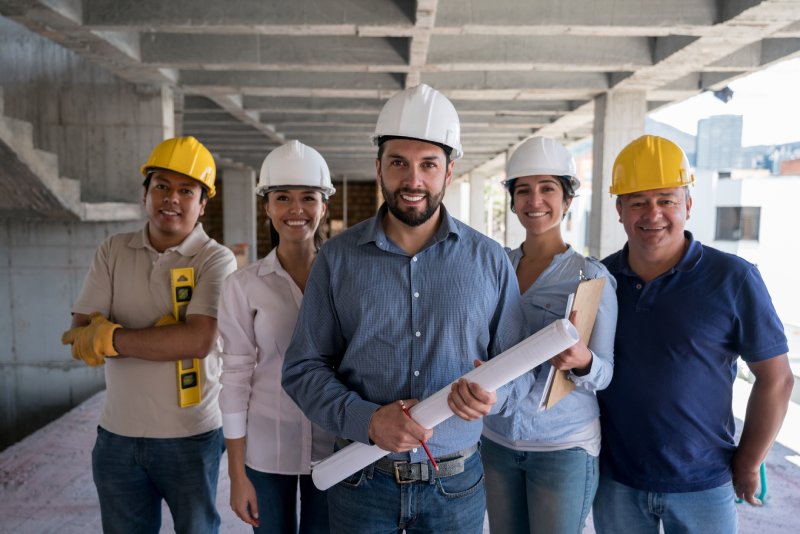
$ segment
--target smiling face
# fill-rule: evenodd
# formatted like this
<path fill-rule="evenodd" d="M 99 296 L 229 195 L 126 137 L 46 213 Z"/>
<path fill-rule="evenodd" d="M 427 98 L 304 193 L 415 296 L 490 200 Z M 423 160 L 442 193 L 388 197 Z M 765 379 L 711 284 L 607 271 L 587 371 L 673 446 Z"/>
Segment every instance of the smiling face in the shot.
<path fill-rule="evenodd" d="M 629 250 L 633 260 L 640 260 L 651 263 L 670 262 L 676 257 L 680 260 L 685 242 L 684 229 L 686 221 L 689 219 L 692 201 L 683 187 L 645 191 L 618 196 L 616 207 L 628 238 Z"/>
<path fill-rule="evenodd" d="M 313 242 L 316 231 L 327 212 L 327 206 L 320 191 L 312 189 L 279 189 L 269 192 L 264 205 L 265 211 L 277 233 L 279 234 L 281 243 L 286 242 L 300 243 L 309 240 Z"/>
<path fill-rule="evenodd" d="M 202 187 L 199 182 L 185 175 L 171 171 L 159 169 L 150 174 L 149 183 L 144 195 L 143 201 L 149 222 L 149 236 L 152 246 L 160 252 L 180 243 L 192 232 L 199 218 L 203 214 L 207 201 L 202 194 Z"/>
<path fill-rule="evenodd" d="M 518 218 L 528 234 L 541 235 L 550 232 L 560 232 L 560 225 L 571 203 L 571 199 L 565 199 L 563 186 L 558 177 L 547 175 L 523 176 L 516 179 L 513 190 L 514 208 Z"/>
<path fill-rule="evenodd" d="M 443 149 L 435 145 L 426 142 L 408 139 L 392 139 L 385 142 L 380 160 L 376 160 L 376 167 L 379 183 L 391 215 L 404 224 L 413 227 L 422 225 L 431 219 L 438 211 L 442 201 L 446 187 L 450 183 L 453 162 L 448 163 Z"/>

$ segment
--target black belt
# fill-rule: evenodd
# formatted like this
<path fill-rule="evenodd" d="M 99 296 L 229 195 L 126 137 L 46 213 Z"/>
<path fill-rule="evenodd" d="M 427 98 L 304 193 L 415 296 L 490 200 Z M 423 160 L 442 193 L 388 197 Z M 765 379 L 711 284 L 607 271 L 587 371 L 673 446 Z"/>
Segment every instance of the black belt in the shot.
<path fill-rule="evenodd" d="M 405 484 L 415 482 L 424 482 L 429 481 L 433 478 L 443 478 L 463 473 L 465 461 L 477 451 L 478 445 L 476 444 L 468 448 L 436 459 L 439 470 L 435 471 L 429 461 L 413 463 L 401 460 L 395 460 L 385 457 L 378 460 L 373 464 L 375 469 L 394 476 L 397 484 Z"/>

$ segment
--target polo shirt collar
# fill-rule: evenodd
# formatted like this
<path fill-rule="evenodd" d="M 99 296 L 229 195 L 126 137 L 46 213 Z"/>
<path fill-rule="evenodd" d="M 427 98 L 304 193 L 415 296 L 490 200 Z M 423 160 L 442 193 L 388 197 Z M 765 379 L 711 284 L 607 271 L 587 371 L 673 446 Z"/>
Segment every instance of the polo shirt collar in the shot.
<path fill-rule="evenodd" d="M 177 246 L 166 249 L 164 252 L 173 251 L 173 250 L 186 257 L 192 257 L 199 253 L 202 248 L 210 240 L 202 227 L 202 223 L 197 223 L 191 233 Z M 154 247 L 150 243 L 148 230 L 149 226 L 149 222 L 144 225 L 141 231 L 134 234 L 128 244 L 132 248 L 146 248 L 158 253 Z"/>
<path fill-rule="evenodd" d="M 688 245 L 684 254 L 677 264 L 670 271 L 687 272 L 692 271 L 702 259 L 703 251 L 701 242 L 695 240 L 691 232 L 684 230 L 684 235 L 688 242 Z M 630 276 L 637 276 L 631 269 L 628 262 L 629 248 L 627 241 L 621 252 L 614 260 L 608 268 L 612 274 L 620 273 Z"/>
<path fill-rule="evenodd" d="M 368 221 L 363 232 L 358 241 L 358 245 L 374 242 L 379 243 L 385 243 L 387 239 L 381 222 L 388 212 L 388 205 L 384 202 L 379 209 L 376 215 Z M 441 224 L 432 238 L 431 242 L 436 243 L 444 240 L 451 234 L 457 238 L 460 238 L 461 234 L 455 220 L 449 213 L 443 204 L 440 204 L 440 209 L 443 215 Z"/>

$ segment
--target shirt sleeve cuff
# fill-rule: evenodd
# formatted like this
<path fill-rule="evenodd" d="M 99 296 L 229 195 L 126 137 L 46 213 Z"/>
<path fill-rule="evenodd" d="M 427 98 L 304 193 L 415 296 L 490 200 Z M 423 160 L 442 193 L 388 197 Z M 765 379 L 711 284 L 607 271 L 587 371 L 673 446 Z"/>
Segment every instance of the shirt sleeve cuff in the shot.
<path fill-rule="evenodd" d="M 361 442 L 367 444 L 371 444 L 369 437 L 369 426 L 371 419 L 374 414 L 380 407 L 380 405 L 360 399 L 350 404 L 347 408 L 347 413 L 344 438 Z"/>
<path fill-rule="evenodd" d="M 584 386 L 592 384 L 598 372 L 598 365 L 596 365 L 597 356 L 594 352 L 590 350 L 592 354 L 592 359 L 590 372 L 585 375 L 581 376 L 575 375 L 571 369 L 569 372 L 569 379 L 577 386 Z"/>
<path fill-rule="evenodd" d="M 232 413 L 222 413 L 223 434 L 225 439 L 236 439 L 244 437 L 246 434 L 247 418 L 247 411 Z"/>

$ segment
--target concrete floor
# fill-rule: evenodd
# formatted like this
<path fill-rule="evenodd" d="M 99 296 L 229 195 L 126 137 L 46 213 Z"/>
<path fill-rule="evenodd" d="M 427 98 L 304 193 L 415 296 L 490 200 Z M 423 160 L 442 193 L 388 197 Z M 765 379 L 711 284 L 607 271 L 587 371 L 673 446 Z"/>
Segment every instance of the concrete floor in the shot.
<path fill-rule="evenodd" d="M 94 441 L 96 425 L 104 394 L 100 393 L 39 431 L 0 453 L 0 532 L 19 534 L 64 534 L 101 532 L 100 519 L 95 488 L 91 479 L 90 452 Z M 743 504 L 740 509 L 741 533 L 775 534 L 800 532 L 800 406 L 792 403 L 787 419 L 767 462 L 768 497 L 765 505 L 757 509 Z M 252 532 L 233 515 L 228 506 L 229 488 L 226 462 L 223 458 L 217 502 L 222 518 L 222 533 Z M 741 380 L 737 380 L 733 412 L 741 419 L 750 385 Z M 162 532 L 172 532 L 171 518 L 165 506 Z M 594 532 L 590 522 L 584 534 Z"/>

